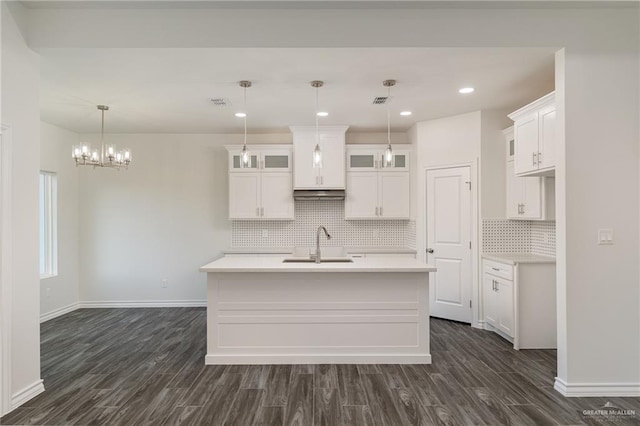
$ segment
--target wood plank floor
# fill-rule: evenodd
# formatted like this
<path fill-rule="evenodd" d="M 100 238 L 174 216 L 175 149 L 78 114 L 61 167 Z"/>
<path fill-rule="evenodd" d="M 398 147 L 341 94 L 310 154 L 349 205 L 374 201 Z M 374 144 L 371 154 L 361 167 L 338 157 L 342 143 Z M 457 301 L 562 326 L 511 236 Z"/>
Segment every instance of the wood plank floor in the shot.
<path fill-rule="evenodd" d="M 556 360 L 555 350 L 515 350 L 494 334 L 449 321 L 431 319 L 432 365 L 326 365 L 204 366 L 206 310 L 195 308 L 150 309 L 82 309 L 42 324 L 41 335 L 42 370 L 46 391 L 0 420 L 0 424 L 205 425 L 424 425 L 503 425 L 640 424 L 640 398 L 564 398 L 552 389 Z M 607 401 L 622 409 L 635 410 L 638 415 L 615 422 L 582 415 L 584 410 L 600 409 Z"/>

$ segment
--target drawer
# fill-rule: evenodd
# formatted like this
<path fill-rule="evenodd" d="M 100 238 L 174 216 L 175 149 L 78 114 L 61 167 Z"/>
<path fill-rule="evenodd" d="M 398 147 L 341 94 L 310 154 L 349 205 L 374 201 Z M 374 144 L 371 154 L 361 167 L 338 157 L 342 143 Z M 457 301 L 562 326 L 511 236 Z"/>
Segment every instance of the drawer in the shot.
<path fill-rule="evenodd" d="M 485 259 L 483 262 L 483 272 L 486 273 L 509 280 L 513 280 L 514 273 L 513 272 L 513 265 L 507 264 L 502 263 L 491 260 Z"/>

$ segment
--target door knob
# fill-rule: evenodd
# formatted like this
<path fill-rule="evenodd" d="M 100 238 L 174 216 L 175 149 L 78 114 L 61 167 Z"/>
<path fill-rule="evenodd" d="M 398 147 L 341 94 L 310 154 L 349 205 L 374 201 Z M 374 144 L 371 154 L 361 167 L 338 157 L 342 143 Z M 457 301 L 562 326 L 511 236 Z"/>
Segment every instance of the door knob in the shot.
<path fill-rule="evenodd" d="M 431 254 L 434 253 L 434 250 L 430 248 L 428 248 L 427 251 L 427 253 Z"/>

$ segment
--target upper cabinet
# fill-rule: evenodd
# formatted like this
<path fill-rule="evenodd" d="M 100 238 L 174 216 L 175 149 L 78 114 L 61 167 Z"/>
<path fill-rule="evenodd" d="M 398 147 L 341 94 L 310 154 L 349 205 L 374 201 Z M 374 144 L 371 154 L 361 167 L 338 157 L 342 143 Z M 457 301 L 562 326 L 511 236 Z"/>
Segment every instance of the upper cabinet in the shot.
<path fill-rule="evenodd" d="M 229 166 L 229 218 L 233 220 L 294 220 L 294 206 L 292 182 L 292 155 L 291 146 L 248 146 L 251 160 L 249 167 L 240 168 L 240 158 L 241 146 L 228 146 Z"/>
<path fill-rule="evenodd" d="M 401 150 L 393 149 L 393 157 L 391 166 L 384 166 L 383 157 L 387 145 L 381 148 L 367 149 L 351 148 L 347 150 L 347 171 L 409 171 L 409 160 L 410 150 Z"/>
<path fill-rule="evenodd" d="M 514 166 L 515 174 L 519 176 L 546 176 L 554 174 L 555 167 L 556 118 L 555 93 L 553 92 L 508 115 L 514 122 Z"/>
<path fill-rule="evenodd" d="M 293 136 L 294 162 L 293 174 L 294 189 L 345 189 L 345 136 L 348 126 L 320 126 L 317 139 L 315 126 L 290 126 Z M 313 168 L 313 153 L 317 142 L 320 147 L 322 155 L 322 167 Z"/>
<path fill-rule="evenodd" d="M 506 139 L 507 152 L 506 173 L 506 215 L 508 219 L 525 220 L 555 220 L 555 179 L 552 177 L 540 176 L 530 176 L 522 177 L 516 176 L 515 169 L 515 155 L 509 155 L 513 150 L 513 127 L 503 131 Z"/>
<path fill-rule="evenodd" d="M 394 157 L 391 166 L 384 167 L 382 160 L 386 145 L 375 147 L 354 145 L 347 148 L 346 158 L 347 164 L 347 183 L 345 205 L 345 218 L 349 220 L 378 219 L 410 219 L 411 210 L 409 165 L 410 161 L 410 147 L 394 145 L 393 149 Z"/>
<path fill-rule="evenodd" d="M 240 159 L 241 147 L 235 146 L 227 147 L 229 155 L 229 172 L 251 172 L 256 171 L 275 172 L 292 171 L 292 155 L 290 146 L 279 147 L 267 146 L 263 147 L 257 146 L 253 146 L 249 149 L 250 161 L 249 167 L 243 168 L 240 167 Z"/>

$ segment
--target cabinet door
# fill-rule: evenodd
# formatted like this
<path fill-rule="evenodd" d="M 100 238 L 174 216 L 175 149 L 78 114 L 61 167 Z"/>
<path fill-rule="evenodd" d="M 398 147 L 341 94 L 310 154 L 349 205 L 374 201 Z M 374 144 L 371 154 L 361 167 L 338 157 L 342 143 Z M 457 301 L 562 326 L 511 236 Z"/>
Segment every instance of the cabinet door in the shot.
<path fill-rule="evenodd" d="M 513 282 L 500 278 L 496 278 L 498 288 L 496 302 L 497 302 L 498 322 L 497 328 L 506 334 L 511 337 L 515 337 L 515 322 L 514 299 Z"/>
<path fill-rule="evenodd" d="M 514 161 L 508 161 L 506 167 L 506 172 L 507 194 L 506 200 L 507 216 L 508 219 L 521 219 L 521 206 L 524 202 L 524 193 L 523 178 L 519 178 L 515 176 L 514 165 Z"/>
<path fill-rule="evenodd" d="M 260 157 L 260 169 L 265 172 L 280 172 L 292 170 L 291 163 L 291 151 L 286 149 L 272 149 L 270 150 L 262 150 Z"/>
<path fill-rule="evenodd" d="M 294 206 L 292 182 L 292 176 L 290 172 L 274 172 L 270 173 L 263 173 L 261 177 L 261 217 L 264 219 L 294 219 Z"/>
<path fill-rule="evenodd" d="M 485 273 L 483 276 L 483 308 L 484 318 L 485 322 L 497 328 L 498 320 L 497 322 L 496 305 L 496 291 L 494 290 L 495 286 L 495 278 L 490 275 Z"/>
<path fill-rule="evenodd" d="M 378 172 L 349 172 L 347 175 L 347 183 L 345 205 L 345 219 L 364 219 L 377 218 L 379 213 L 378 198 Z"/>
<path fill-rule="evenodd" d="M 293 166 L 294 174 L 294 189 L 315 189 L 319 187 L 319 168 L 313 168 L 312 159 L 313 151 L 315 147 L 315 134 L 308 132 L 300 132 L 294 134 L 294 162 Z M 325 163 L 325 157 L 322 162 Z"/>
<path fill-rule="evenodd" d="M 331 133 L 320 134 L 320 144 L 322 151 L 322 159 L 323 167 L 318 170 L 321 179 L 318 188 L 335 189 L 345 189 L 345 134 Z M 311 158 L 311 152 L 308 157 Z"/>
<path fill-rule="evenodd" d="M 245 168 L 240 168 L 240 155 L 241 149 L 236 150 L 229 152 L 229 171 L 238 172 L 254 172 L 258 170 L 260 157 L 258 153 L 253 151 L 249 149 L 250 162 L 249 167 Z"/>
<path fill-rule="evenodd" d="M 536 113 L 520 119 L 514 123 L 515 147 L 515 173 L 517 174 L 529 172 L 538 169 L 537 160 L 539 131 L 538 118 L 538 114 Z"/>
<path fill-rule="evenodd" d="M 393 150 L 393 158 L 391 166 L 384 167 L 384 150 L 379 152 L 378 159 L 379 170 L 382 172 L 395 171 L 409 171 L 410 152 L 405 150 Z"/>
<path fill-rule="evenodd" d="M 523 185 L 524 199 L 521 218 L 530 219 L 542 219 L 542 178 L 538 177 L 524 177 L 522 178 L 515 178 L 522 181 Z"/>
<path fill-rule="evenodd" d="M 377 169 L 377 165 L 379 150 L 370 150 L 356 149 L 354 150 L 349 150 L 346 156 L 347 160 L 347 171 L 374 171 Z"/>
<path fill-rule="evenodd" d="M 229 174 L 229 219 L 260 219 L 260 213 L 259 204 L 260 200 L 260 173 L 256 172 L 250 173 L 242 173 L 234 172 Z"/>
<path fill-rule="evenodd" d="M 380 217 L 388 219 L 410 219 L 410 181 L 409 172 L 387 172 L 385 173 L 379 173 L 379 183 L 378 187 L 379 193 L 379 213 Z"/>
<path fill-rule="evenodd" d="M 556 123 L 556 113 L 555 104 L 542 109 L 539 113 L 539 144 L 538 142 L 539 153 L 538 164 L 540 169 L 552 168 L 555 167 Z"/>

